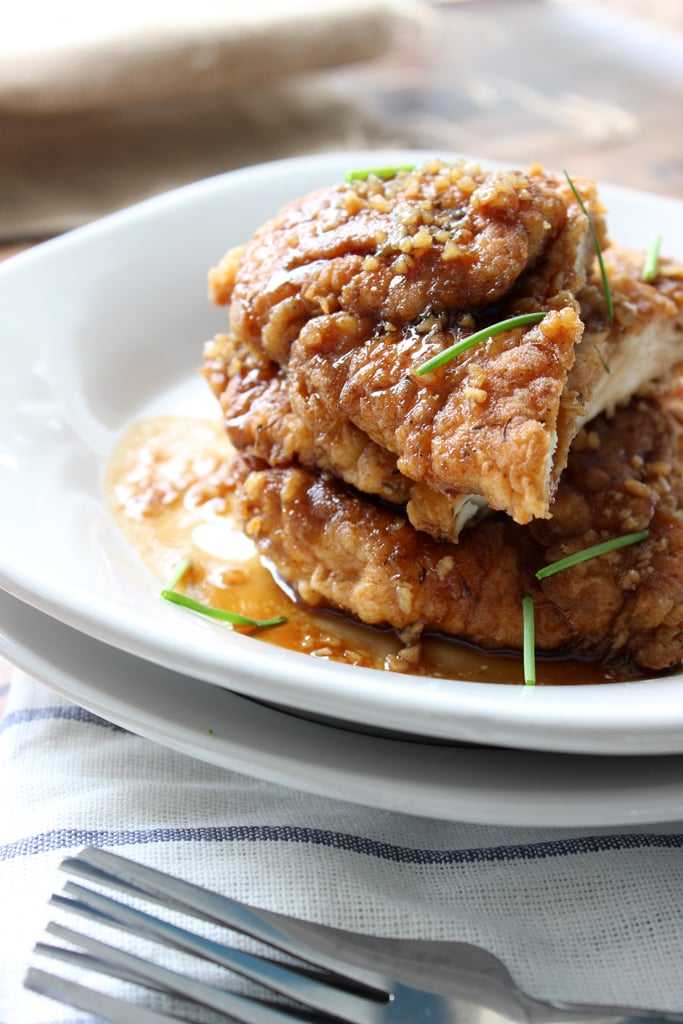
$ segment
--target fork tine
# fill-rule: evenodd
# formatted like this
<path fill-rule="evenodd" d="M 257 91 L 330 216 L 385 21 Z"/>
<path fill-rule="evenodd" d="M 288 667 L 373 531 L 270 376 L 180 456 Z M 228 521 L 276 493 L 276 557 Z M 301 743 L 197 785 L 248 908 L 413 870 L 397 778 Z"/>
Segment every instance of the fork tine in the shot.
<path fill-rule="evenodd" d="M 179 974 L 164 967 L 52 921 L 47 927 L 48 932 L 83 949 L 91 955 L 90 968 L 110 976 L 119 977 L 123 971 L 127 979 L 184 997 L 200 1005 L 208 1007 L 246 1024 L 300 1024 L 302 1018 L 284 1010 L 277 1009 L 248 997 L 217 988 L 207 983 Z M 131 1021 L 139 1018 L 130 1017 Z"/>
<path fill-rule="evenodd" d="M 334 1011 L 341 1019 L 357 1024 L 371 1024 L 377 1004 L 358 994 L 337 989 L 330 984 L 302 975 L 293 969 L 200 936 L 101 894 L 93 892 L 73 883 L 67 883 L 67 891 L 78 898 L 71 900 L 54 896 L 52 901 L 67 910 L 90 917 L 94 908 L 98 919 L 155 939 L 165 945 L 181 949 L 236 972 L 298 1002 L 324 1012 L 334 1003 Z M 47 931 L 64 936 L 61 925 L 50 924 Z M 68 940 L 84 948 L 82 937 Z"/>
<path fill-rule="evenodd" d="M 116 997 L 94 990 L 83 985 L 37 968 L 30 967 L 27 972 L 24 982 L 25 987 L 34 992 L 54 999 L 77 1009 L 86 1011 L 114 1024 L 178 1024 L 180 1018 L 170 1016 L 141 1006 L 133 1006 Z"/>
<path fill-rule="evenodd" d="M 391 980 L 376 971 L 356 966 L 350 975 L 348 965 L 329 952 L 314 948 L 296 934 L 295 922 L 288 922 L 287 928 L 277 915 L 257 909 L 99 848 L 86 847 L 75 857 L 66 858 L 60 865 L 66 872 L 140 896 L 246 934 L 271 946 L 349 980 L 355 984 L 385 995 L 391 991 Z"/>
<path fill-rule="evenodd" d="M 34 952 L 39 954 L 85 970 L 92 970 L 129 983 L 138 985 L 143 983 L 139 975 L 122 967 L 116 967 L 109 965 L 105 972 L 105 966 L 102 961 L 83 952 L 42 942 L 37 942 L 34 948 Z M 151 982 L 145 982 L 147 988 L 153 987 Z M 158 989 L 163 992 L 167 989 Z"/>

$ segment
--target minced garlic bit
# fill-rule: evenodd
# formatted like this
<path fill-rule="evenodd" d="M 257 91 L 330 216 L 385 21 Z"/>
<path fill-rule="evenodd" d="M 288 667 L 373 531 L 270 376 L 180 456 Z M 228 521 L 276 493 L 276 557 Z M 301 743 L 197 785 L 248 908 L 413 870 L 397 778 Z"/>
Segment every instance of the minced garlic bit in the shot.
<path fill-rule="evenodd" d="M 485 404 L 488 398 L 488 392 L 484 389 L 467 386 L 464 390 L 464 397 L 470 402 L 476 405 Z"/>
<path fill-rule="evenodd" d="M 452 262 L 462 257 L 465 248 L 472 243 L 472 232 L 462 220 L 467 209 L 506 209 L 511 203 L 530 202 L 532 194 L 527 176 L 517 171 L 504 172 L 482 181 L 482 168 L 477 164 L 464 160 L 453 163 L 432 159 L 417 167 L 402 167 L 352 172 L 340 190 L 337 207 L 341 216 L 353 217 L 365 208 L 384 214 L 392 214 L 393 227 L 390 238 L 377 239 L 378 248 L 382 248 L 384 255 L 400 253 L 408 256 L 425 252 L 437 245 L 445 262 Z M 460 201 L 444 203 L 442 195 L 453 188 L 459 193 Z M 397 273 L 406 273 L 407 267 L 404 263 Z"/>
<path fill-rule="evenodd" d="M 437 564 L 436 568 L 437 576 L 440 582 L 444 581 L 453 569 L 455 564 L 455 559 L 449 555 L 441 558 Z"/>

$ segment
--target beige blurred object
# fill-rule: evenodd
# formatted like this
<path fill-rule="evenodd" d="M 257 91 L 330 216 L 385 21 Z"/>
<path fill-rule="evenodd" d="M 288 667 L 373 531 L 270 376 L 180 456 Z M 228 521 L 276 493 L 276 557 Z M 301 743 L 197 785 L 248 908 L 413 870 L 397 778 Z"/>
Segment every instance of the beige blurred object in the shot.
<path fill-rule="evenodd" d="M 0 117 L 0 146 L 5 151 L 0 166 L 0 231 L 5 240 L 46 237 L 91 221 L 99 216 L 183 184 L 245 165 L 326 149 L 366 147 L 376 135 L 364 111 L 316 77 L 303 82 L 285 82 L 279 86 L 242 91 L 236 96 L 195 97 L 185 100 L 161 101 L 110 111 L 72 113 L 64 116 Z"/>
<path fill-rule="evenodd" d="M 370 145 L 379 135 L 362 102 L 352 101 L 326 80 L 324 69 L 360 64 L 420 43 L 429 33 L 432 11 L 416 0 L 210 0 L 122 3 L 104 7 L 79 0 L 29 1 L 6 17 L 0 37 L 0 232 L 3 240 L 47 237 L 177 185 L 239 166 L 308 152 Z"/>
<path fill-rule="evenodd" d="M 297 73 L 376 57 L 395 43 L 407 5 L 386 0 L 212 0 L 141 0 L 120 0 L 115 4 L 94 4 L 85 0 L 26 0 L 5 17 L 0 40 L 0 111 L 7 113 L 48 113 L 114 109 L 140 103 L 189 98 L 235 89 L 249 89 Z"/>

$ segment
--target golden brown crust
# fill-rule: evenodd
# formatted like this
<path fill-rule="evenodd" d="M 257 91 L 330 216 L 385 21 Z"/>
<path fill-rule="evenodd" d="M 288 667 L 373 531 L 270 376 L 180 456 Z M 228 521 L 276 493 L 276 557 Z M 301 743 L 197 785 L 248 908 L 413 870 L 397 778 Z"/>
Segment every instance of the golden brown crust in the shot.
<path fill-rule="evenodd" d="M 583 327 L 575 311 L 569 308 L 550 312 L 540 324 L 500 334 L 423 378 L 414 372 L 420 363 L 443 350 L 453 339 L 436 330 L 424 336 L 394 338 L 393 332 L 379 333 L 359 344 L 349 331 L 347 342 L 329 349 L 306 329 L 292 346 L 288 369 L 289 393 L 293 408 L 304 420 L 319 402 L 334 414 L 337 422 L 348 418 L 377 443 L 395 453 L 399 470 L 411 480 L 429 486 L 447 495 L 480 494 L 491 508 L 504 510 L 521 523 L 548 514 L 558 413 L 565 383 Z"/>
<path fill-rule="evenodd" d="M 492 506 L 515 510 L 522 501 L 530 513 L 541 518 L 567 460 L 568 449 L 581 424 L 602 408 L 615 406 L 647 382 L 670 379 L 670 368 L 681 359 L 683 320 L 683 270 L 671 260 L 662 261 L 661 272 L 652 284 L 642 281 L 642 254 L 613 245 L 604 254 L 610 277 L 614 312 L 614 325 L 608 325 L 601 279 L 596 263 L 579 296 L 588 327 L 579 345 L 580 327 L 569 308 L 553 313 L 541 328 L 489 342 L 430 377 L 421 389 L 405 334 L 390 331 L 358 344 L 358 322 L 342 313 L 308 322 L 294 346 L 286 369 L 222 335 L 206 346 L 204 371 L 223 408 L 231 442 L 274 465 L 298 464 L 329 470 L 360 489 L 395 503 L 407 503 L 410 522 L 435 536 L 455 539 L 466 516 L 459 513 L 459 500 L 472 512 L 472 495 L 484 493 Z M 435 328 L 430 335 L 413 338 L 425 354 L 444 346 Z M 545 354 L 523 345 L 535 336 L 547 339 Z M 525 307 L 516 292 L 506 312 Z M 574 333 L 548 328 L 574 323 Z M 387 448 L 368 435 L 391 441 Z M 391 398 L 378 405 L 377 397 L 387 393 Z M 520 472 L 520 451 L 528 455 Z M 561 391 L 559 384 L 565 370 L 568 376 Z"/>
<path fill-rule="evenodd" d="M 287 359 L 287 347 L 308 319 L 342 311 L 360 319 L 406 324 L 431 311 L 465 311 L 488 306 L 507 293 L 527 268 L 537 263 L 549 241 L 562 229 L 573 201 L 565 183 L 539 169 L 487 173 L 474 164 L 461 162 L 451 165 L 434 160 L 409 173 L 384 181 L 374 177 L 321 190 L 290 204 L 254 234 L 236 266 L 229 260 L 227 275 L 213 274 L 212 285 L 215 301 L 231 301 L 231 329 L 243 341 L 281 363 Z"/>
<path fill-rule="evenodd" d="M 601 417 L 579 439 L 561 483 L 551 519 L 520 528 L 505 516 L 492 516 L 461 536 L 459 545 L 437 541 L 411 527 L 404 516 L 359 495 L 327 476 L 298 469 L 247 471 L 240 498 L 246 532 L 307 604 L 337 607 L 369 623 L 388 623 L 399 630 L 418 623 L 427 631 L 441 631 L 494 650 L 522 647 L 522 596 L 532 593 L 536 608 L 536 633 L 538 650 L 571 652 L 609 662 L 630 662 L 647 669 L 667 668 L 683 657 L 683 487 L 679 426 L 663 405 L 638 399 L 611 418 Z M 648 540 L 576 566 L 539 582 L 533 574 L 543 565 L 592 544 L 645 527 L 651 531 Z"/>
<path fill-rule="evenodd" d="M 376 495 L 393 504 L 403 504 L 409 499 L 411 484 L 397 469 L 395 455 L 377 445 L 349 421 L 333 424 L 327 429 L 325 415 L 307 424 L 294 412 L 289 401 L 286 377 L 277 364 L 256 355 L 227 335 L 218 335 L 205 346 L 203 371 L 223 410 L 225 427 L 229 440 L 238 449 L 246 451 L 273 466 L 290 466 L 295 464 L 329 471 L 364 492 Z"/>
<path fill-rule="evenodd" d="M 522 524 L 547 513 L 569 443 L 557 442 L 558 421 L 568 427 L 576 404 L 564 389 L 583 330 L 573 292 L 584 284 L 593 240 L 586 217 L 565 179 L 534 167 L 528 171 L 484 172 L 475 164 L 431 162 L 387 181 L 372 178 L 323 189 L 289 205 L 258 231 L 242 251 L 230 253 L 210 278 L 215 302 L 230 302 L 231 329 L 237 341 L 285 369 L 290 409 L 309 433 L 334 437 L 353 426 L 367 436 L 367 452 L 382 448 L 406 477 L 441 508 L 437 519 L 414 498 L 410 515 L 426 529 L 454 536 L 453 516 L 445 510 L 474 495 L 478 503 L 506 511 Z M 426 378 L 415 374 L 419 364 L 483 325 L 526 309 L 529 304 L 549 314 L 541 325 L 505 333 Z M 602 209 L 593 182 L 577 182 L 600 233 L 604 235 Z M 334 461 L 322 459 L 316 464 L 333 469 Z M 298 461 L 312 464 L 307 454 Z"/>
<path fill-rule="evenodd" d="M 566 179 L 540 169 L 490 174 L 471 164 L 446 165 L 435 161 L 388 181 L 371 178 L 321 190 L 288 205 L 245 246 L 228 254 L 209 279 L 214 302 L 230 305 L 231 332 L 206 346 L 204 372 L 222 407 L 229 438 L 242 451 L 240 500 L 245 529 L 305 603 L 339 608 L 371 624 L 443 632 L 494 650 L 522 647 L 522 596 L 534 596 L 538 648 L 659 670 L 683 657 L 683 452 L 673 398 L 662 399 L 681 356 L 683 325 L 683 268 L 663 258 L 654 282 L 642 281 L 643 256 L 607 243 L 603 209 L 593 182 L 574 179 L 603 246 L 614 315 L 611 323 L 590 223 Z M 543 321 L 490 337 L 429 375 L 416 373 L 421 363 L 478 329 L 519 313 L 544 311 Z M 582 548 L 646 527 L 650 538 L 538 582 L 535 569 Z"/>

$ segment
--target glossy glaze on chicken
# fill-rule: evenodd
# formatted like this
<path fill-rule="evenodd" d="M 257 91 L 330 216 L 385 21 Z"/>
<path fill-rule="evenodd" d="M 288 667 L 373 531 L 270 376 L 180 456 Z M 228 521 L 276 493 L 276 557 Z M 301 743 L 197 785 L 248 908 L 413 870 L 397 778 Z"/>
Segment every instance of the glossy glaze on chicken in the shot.
<path fill-rule="evenodd" d="M 242 505 L 246 530 L 305 602 L 340 608 L 364 621 L 411 631 L 441 631 L 489 648 L 521 647 L 521 595 L 536 594 L 539 649 L 565 649 L 654 668 L 668 666 L 683 656 L 683 632 L 679 625 L 683 568 L 678 557 L 678 427 L 660 399 L 683 352 L 683 277 L 673 263 L 652 284 L 641 281 L 642 256 L 609 244 L 603 208 L 593 182 L 575 179 L 580 204 L 566 177 L 541 170 L 486 172 L 473 164 L 430 162 L 386 180 L 374 176 L 325 188 L 289 204 L 239 249 L 231 251 L 209 277 L 213 300 L 230 306 L 230 331 L 206 344 L 204 371 L 222 406 L 229 439 L 244 453 Z M 626 522 L 646 523 L 652 532 L 646 544 L 535 585 L 532 576 L 543 560 L 622 531 Z M 431 374 L 417 373 L 424 361 L 482 327 L 528 312 L 545 313 L 542 321 L 496 334 Z M 603 250 L 614 310 L 609 319 L 589 216 Z M 614 484 L 606 490 L 589 483 L 601 472 Z M 650 397 L 620 408 L 645 388 Z M 641 508 L 641 486 L 651 495 Z"/>

